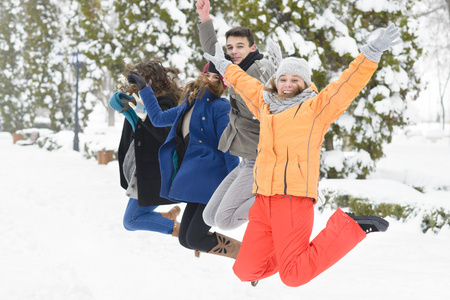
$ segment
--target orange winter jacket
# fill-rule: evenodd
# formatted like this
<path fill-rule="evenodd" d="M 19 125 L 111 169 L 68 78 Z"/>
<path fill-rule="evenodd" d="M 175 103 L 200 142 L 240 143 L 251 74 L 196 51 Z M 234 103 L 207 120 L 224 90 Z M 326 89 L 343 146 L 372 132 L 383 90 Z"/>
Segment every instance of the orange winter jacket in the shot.
<path fill-rule="evenodd" d="M 377 63 L 370 60 L 360 53 L 346 70 L 341 75 L 338 80 L 331 83 L 317 95 L 305 101 L 300 105 L 294 106 L 276 114 L 271 113 L 268 106 L 263 99 L 263 91 L 264 85 L 254 78 L 248 75 L 237 65 L 230 65 L 225 72 L 225 78 L 239 94 L 260 123 L 260 135 L 258 147 L 258 153 L 254 169 L 254 180 L 253 193 L 268 196 L 277 194 L 310 197 L 317 203 L 321 147 L 326 133 L 330 125 L 346 110 L 353 100 L 367 84 L 369 80 L 377 68 Z"/>

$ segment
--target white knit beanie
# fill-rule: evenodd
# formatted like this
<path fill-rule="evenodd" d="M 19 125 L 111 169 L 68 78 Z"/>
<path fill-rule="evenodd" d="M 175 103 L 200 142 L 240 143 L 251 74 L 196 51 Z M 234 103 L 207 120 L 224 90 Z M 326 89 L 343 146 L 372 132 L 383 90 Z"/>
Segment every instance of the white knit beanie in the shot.
<path fill-rule="evenodd" d="M 280 65 L 275 75 L 275 82 L 278 86 L 278 81 L 280 76 L 284 74 L 288 74 L 288 73 L 297 75 L 301 77 L 304 81 L 307 87 L 309 87 L 311 83 L 311 70 L 308 63 L 305 59 L 294 57 L 287 57 L 281 61 Z"/>

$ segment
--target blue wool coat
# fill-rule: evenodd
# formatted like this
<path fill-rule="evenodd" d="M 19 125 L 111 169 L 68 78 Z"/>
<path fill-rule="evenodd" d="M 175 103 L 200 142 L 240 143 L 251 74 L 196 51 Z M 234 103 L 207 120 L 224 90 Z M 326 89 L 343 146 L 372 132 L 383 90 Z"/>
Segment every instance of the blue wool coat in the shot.
<path fill-rule="evenodd" d="M 189 142 L 181 166 L 177 171 L 174 162 L 176 126 L 190 105 L 186 99 L 180 106 L 162 111 L 150 86 L 139 91 L 152 124 L 159 127 L 172 126 L 165 143 L 159 148 L 159 157 L 161 172 L 161 196 L 173 201 L 192 202 L 206 204 L 220 183 L 239 163 L 239 158 L 228 153 L 224 153 L 218 149 L 218 143 L 223 132 L 229 122 L 230 103 L 226 98 L 214 98 L 207 89 L 202 97 L 195 100 L 189 127 Z"/>

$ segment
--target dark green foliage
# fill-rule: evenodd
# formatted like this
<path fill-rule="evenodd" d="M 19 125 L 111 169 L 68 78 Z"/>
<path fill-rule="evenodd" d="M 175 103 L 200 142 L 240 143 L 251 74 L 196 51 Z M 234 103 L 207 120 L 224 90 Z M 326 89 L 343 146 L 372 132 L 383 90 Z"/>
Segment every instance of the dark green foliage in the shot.
<path fill-rule="evenodd" d="M 371 161 L 376 161 L 383 157 L 383 144 L 391 141 L 394 128 L 406 124 L 404 113 L 407 99 L 418 93 L 420 79 L 416 75 L 413 64 L 422 53 L 415 41 L 415 29 L 409 19 L 414 17 L 411 13 L 412 0 L 404 0 L 398 6 L 398 10 L 390 12 L 360 11 L 356 1 L 331 1 L 319 0 L 302 2 L 297 1 L 235 0 L 227 2 L 211 2 L 211 17 L 222 16 L 230 26 L 247 26 L 253 30 L 258 47 L 263 53 L 268 36 L 278 42 L 286 55 L 294 55 L 307 59 L 313 67 L 313 81 L 321 91 L 346 68 L 357 53 L 359 48 L 367 42 L 370 33 L 393 22 L 402 28 L 403 51 L 395 56 L 391 50 L 384 53 L 377 73 L 345 113 L 352 121 L 350 127 L 337 122 L 332 125 L 325 137 L 324 147 L 326 151 L 341 150 L 358 152 L 367 151 Z M 175 5 L 181 5 L 176 1 L 114 0 L 115 22 L 107 21 L 107 15 L 111 16 L 111 11 L 101 7 L 99 1 L 79 0 L 83 17 L 80 24 L 86 32 L 86 37 L 92 46 L 87 54 L 101 67 L 111 73 L 113 82 L 124 69 L 123 64 L 124 58 L 133 63 L 149 59 L 158 59 L 177 67 L 189 77 L 196 76 L 196 70 L 201 69 L 205 62 L 196 32 L 198 17 L 195 7 L 195 1 L 191 1 L 191 6 L 174 9 Z M 364 178 L 374 169 L 374 165 L 366 161 L 350 162 L 346 157 L 344 170 L 336 170 L 323 165 L 321 176 L 329 178 L 344 178 L 351 174 L 355 178 Z M 352 53 L 340 52 L 333 43 L 343 38 L 352 39 L 356 43 Z M 392 82 L 392 77 L 404 80 L 398 83 Z M 97 80 L 105 82 L 104 75 Z M 184 57 L 185 61 L 181 62 L 179 57 Z M 186 18 L 179 18 L 180 13 Z M 396 104 L 386 109 L 392 103 Z"/>
<path fill-rule="evenodd" d="M 422 193 L 424 193 L 424 187 L 417 186 L 413 186 L 413 188 Z"/>
<path fill-rule="evenodd" d="M 10 131 L 34 125 L 37 108 L 42 109 L 50 115 L 52 129 L 73 127 L 74 81 L 66 76 L 75 70 L 70 66 L 70 55 L 79 45 L 83 45 L 83 52 L 89 59 L 89 66 L 82 69 L 81 78 L 91 81 L 89 91 L 80 92 L 80 120 L 83 127 L 92 108 L 86 99 L 99 99 L 107 108 L 110 95 L 116 90 L 118 75 L 124 72 L 124 60 L 132 64 L 151 59 L 157 59 L 180 69 L 182 79 L 195 77 L 205 63 L 196 31 L 199 18 L 195 8 L 195 1 L 127 0 L 104 1 L 96 0 L 78 0 L 69 2 L 70 8 L 68 16 L 61 16 L 59 11 L 50 0 L 22 1 L 20 7 L 12 7 L 13 0 L 8 0 L 1 3 L 2 13 L 0 36 L 0 67 L 8 72 L 0 73 L 0 107 L 2 127 Z M 416 75 L 414 64 L 423 51 L 417 46 L 412 11 L 413 0 L 387 1 L 398 4 L 398 9 L 390 12 L 361 11 L 357 1 L 330 1 L 320 0 L 308 1 L 235 0 L 226 2 L 212 2 L 211 13 L 213 19 L 223 17 L 230 27 L 240 25 L 253 29 L 258 47 L 264 53 L 267 37 L 279 42 L 284 54 L 306 58 L 313 68 L 313 81 L 320 90 L 324 88 L 344 70 L 353 59 L 362 45 L 366 43 L 371 32 L 392 22 L 400 26 L 403 43 L 396 51 L 385 51 L 376 74 L 340 119 L 331 126 L 325 137 L 324 150 L 352 151 L 356 153 L 368 153 L 370 159 L 350 161 L 347 155 L 343 162 L 345 169 L 335 170 L 322 163 L 321 176 L 329 178 L 365 178 L 374 168 L 373 162 L 383 157 L 383 144 L 391 142 L 394 127 L 403 126 L 407 121 L 404 115 L 407 100 L 417 96 L 420 80 Z M 55 46 L 63 40 L 66 44 L 64 65 L 57 65 L 50 60 L 57 52 Z M 335 45 L 344 40 L 355 45 L 344 49 Z M 17 39 L 23 40 L 23 47 L 14 47 Z M 66 25 L 63 31 L 58 28 L 63 21 Z"/>
<path fill-rule="evenodd" d="M 392 51 L 385 51 L 379 69 L 388 68 L 406 75 L 408 79 L 399 89 L 393 90 L 390 83 L 385 83 L 383 73 L 375 76 L 345 113 L 354 119 L 352 128 L 347 128 L 336 122 L 325 136 L 325 149 L 328 151 L 345 147 L 346 151 L 367 151 L 375 162 L 383 156 L 383 142 L 390 142 L 394 127 L 404 125 L 407 121 L 403 116 L 406 101 L 410 93 L 417 93 L 419 81 L 414 72 L 413 63 L 422 53 L 415 42 L 414 28 L 409 28 L 408 19 L 413 17 L 410 12 L 413 0 L 403 0 L 398 11 L 388 12 L 366 12 L 359 10 L 354 1 L 328 1 L 320 0 L 300 2 L 298 1 L 235 0 L 227 2 L 212 2 L 211 13 L 212 17 L 221 15 L 230 26 L 242 25 L 251 28 L 254 32 L 257 45 L 264 51 L 267 36 L 279 42 L 286 55 L 294 55 L 306 58 L 313 64 L 313 80 L 319 89 L 325 88 L 328 83 L 345 69 L 353 59 L 355 53 L 337 53 L 333 42 L 342 37 L 353 38 L 358 48 L 367 42 L 369 33 L 380 27 L 386 27 L 391 21 L 402 27 L 403 52 L 394 56 Z M 181 7 L 175 12 L 170 5 L 180 4 L 175 1 L 167 1 L 115 0 L 116 19 L 115 30 L 105 30 L 105 16 L 110 12 L 102 10 L 98 1 L 80 0 L 83 17 L 82 26 L 87 32 L 86 36 L 94 46 L 90 50 L 90 55 L 99 65 L 108 69 L 114 78 L 123 70 L 123 60 L 128 58 L 132 63 L 148 59 L 159 59 L 180 68 L 189 77 L 195 76 L 195 70 L 201 68 L 205 62 L 203 58 L 196 30 L 198 17 L 193 0 L 191 7 Z M 321 175 L 331 178 L 346 177 L 350 172 L 355 173 L 357 178 L 365 178 L 374 168 L 363 164 L 346 164 L 350 168 L 338 172 L 326 171 Z M 377 105 L 391 101 L 391 97 L 400 99 L 401 105 L 396 109 L 377 110 Z M 179 55 L 184 56 L 186 60 L 183 64 L 175 59 Z M 180 12 L 187 18 L 181 19 L 176 16 Z M 105 53 L 100 51 L 104 47 L 112 50 Z M 116 55 L 110 57 L 112 51 Z M 385 92 L 381 93 L 383 87 Z"/>
<path fill-rule="evenodd" d="M 67 127 L 70 123 L 68 116 L 71 112 L 69 92 L 70 88 L 58 66 L 53 62 L 54 56 L 54 45 L 60 41 L 62 36 L 59 27 L 59 10 L 50 0 L 40 0 L 36 1 L 2 1 L 1 6 L 2 15 L 0 27 L 0 43 L 6 47 L 0 47 L 0 69 L 9 71 L 0 73 L 0 112 L 2 117 L 4 129 L 11 132 L 21 129 L 36 126 L 35 120 L 39 113 L 45 117 L 50 117 L 50 129 L 57 130 Z M 60 73 L 57 77 L 54 73 Z"/>
<path fill-rule="evenodd" d="M 9 1 L 0 1 L 0 8 L 1 13 L 0 24 L 0 69 L 2 70 L 0 73 L 0 109 L 2 125 L 3 129 L 12 133 L 17 130 L 22 129 L 29 124 L 26 119 L 29 110 L 26 104 L 20 101 L 22 92 L 20 88 L 24 83 L 23 79 L 24 75 L 20 60 L 16 58 L 21 57 L 21 51 L 14 46 L 22 34 L 22 27 L 18 26 L 23 18 L 24 12 Z"/>
<path fill-rule="evenodd" d="M 327 194 L 325 197 L 325 203 L 319 207 L 319 211 L 323 211 L 324 207 L 328 207 L 334 209 L 340 208 L 354 213 L 357 215 L 376 215 L 382 217 L 391 217 L 400 220 L 405 221 L 419 215 L 420 208 L 412 207 L 409 205 L 402 205 L 390 203 L 373 203 L 367 198 L 361 198 L 350 195 L 339 195 Z M 450 213 L 443 208 L 439 208 L 423 214 L 421 228 L 424 233 L 430 230 L 436 233 L 443 227 L 446 225 L 450 225 Z"/>
<path fill-rule="evenodd" d="M 422 225 L 422 229 L 424 233 L 428 231 L 430 229 L 435 233 L 439 232 L 440 229 L 446 225 L 450 225 L 450 212 L 446 212 L 443 207 L 439 209 L 434 211 L 428 214 L 425 214 L 423 218 Z"/>
<path fill-rule="evenodd" d="M 43 137 L 38 140 L 37 143 L 40 148 L 43 148 L 47 150 L 48 151 L 58 150 L 58 149 L 62 148 L 62 145 L 59 145 L 56 140 L 50 137 Z"/>
<path fill-rule="evenodd" d="M 276 41 L 281 41 L 285 54 L 303 57 L 311 62 L 320 59 L 321 66 L 314 65 L 312 80 L 321 91 L 328 83 L 345 69 L 355 57 L 349 53 L 337 53 L 333 44 L 337 39 L 348 36 L 355 40 L 359 48 L 367 42 L 368 34 L 378 28 L 394 23 L 402 29 L 403 52 L 395 56 L 392 51 L 385 51 L 378 70 L 389 69 L 406 75 L 398 90 L 396 84 L 385 81 L 383 74 L 375 74 L 367 86 L 351 105 L 345 114 L 354 118 L 352 128 L 344 127 L 338 122 L 333 125 L 326 135 L 324 145 L 326 150 L 367 151 L 374 162 L 383 156 L 383 143 L 390 142 L 394 128 L 408 123 L 403 114 L 406 105 L 406 101 L 418 92 L 420 80 L 417 76 L 413 65 L 422 52 L 416 42 L 415 28 L 409 20 L 414 17 L 410 10 L 415 1 L 389 1 L 398 4 L 399 10 L 391 12 L 360 11 L 355 1 L 327 1 L 321 0 L 300 2 L 296 1 L 270 1 L 255 0 L 251 1 L 232 1 L 232 9 L 239 14 L 224 14 L 235 23 L 250 27 L 260 39 L 260 48 L 264 48 L 265 38 L 270 37 Z M 323 169 L 321 175 L 328 178 L 344 178 L 350 173 L 356 174 L 356 178 L 365 178 L 374 168 L 363 164 L 359 166 L 346 163 L 348 168 L 340 171 Z M 400 99 L 395 109 L 377 109 L 377 104 L 386 107 L 392 99 Z M 301 38 L 316 45 L 308 44 L 303 49 L 297 48 L 304 43 L 298 43 Z M 376 92 L 384 87 L 387 93 Z M 324 27 L 334 21 L 336 26 Z M 266 22 L 260 21 L 261 17 L 266 18 Z"/>
<path fill-rule="evenodd" d="M 340 207 L 344 207 L 349 208 L 349 210 L 357 215 L 369 215 L 367 214 L 376 215 L 382 217 L 390 216 L 395 218 L 399 220 L 408 218 L 414 210 L 410 205 L 403 206 L 396 204 L 382 203 L 378 204 L 370 203 L 369 199 L 365 198 L 356 198 L 352 196 L 348 195 L 339 195 L 341 196 L 336 196 L 333 200 L 336 206 L 335 208 Z"/>

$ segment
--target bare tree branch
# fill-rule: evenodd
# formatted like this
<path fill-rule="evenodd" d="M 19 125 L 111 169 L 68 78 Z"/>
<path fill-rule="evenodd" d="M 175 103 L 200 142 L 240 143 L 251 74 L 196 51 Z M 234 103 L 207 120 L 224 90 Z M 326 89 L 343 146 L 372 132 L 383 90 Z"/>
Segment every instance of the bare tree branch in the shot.
<path fill-rule="evenodd" d="M 445 0 L 447 5 L 447 11 L 449 15 L 449 20 L 450 18 L 450 0 Z"/>
<path fill-rule="evenodd" d="M 432 14 L 437 11 L 438 11 L 442 9 L 446 9 L 446 5 L 444 4 L 440 5 L 439 6 L 432 9 L 428 11 L 423 12 L 417 15 L 419 17 L 426 16 Z M 447 8 L 450 2 L 450 0 L 445 0 L 447 3 Z"/>

